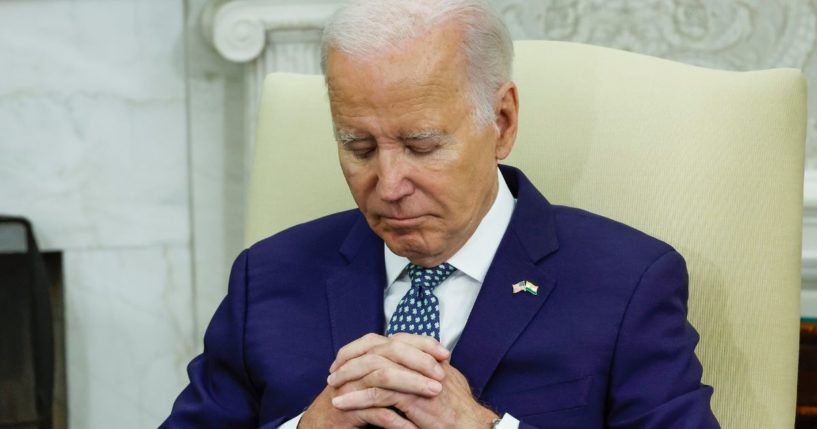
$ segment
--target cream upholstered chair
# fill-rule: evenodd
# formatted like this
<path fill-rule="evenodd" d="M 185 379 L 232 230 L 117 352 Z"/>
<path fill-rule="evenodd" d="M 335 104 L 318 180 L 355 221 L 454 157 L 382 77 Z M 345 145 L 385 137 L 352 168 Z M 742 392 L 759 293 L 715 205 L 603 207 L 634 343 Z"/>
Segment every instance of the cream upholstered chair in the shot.
<path fill-rule="evenodd" d="M 714 386 L 713 409 L 724 428 L 792 428 L 794 418 L 797 368 L 805 108 L 805 82 L 799 71 L 787 69 L 740 73 L 706 69 L 611 49 L 569 43 L 536 41 L 516 43 L 515 80 L 519 86 L 521 111 L 519 136 L 509 163 L 520 167 L 552 203 L 581 207 L 634 226 L 675 246 L 686 258 L 690 275 L 689 317 L 702 336 L 697 351 L 705 369 L 704 381 Z M 339 169 L 324 84 L 320 76 L 273 74 L 266 79 L 258 120 L 259 126 L 250 188 L 246 240 L 248 244 L 285 228 L 335 211 L 355 207 Z"/>

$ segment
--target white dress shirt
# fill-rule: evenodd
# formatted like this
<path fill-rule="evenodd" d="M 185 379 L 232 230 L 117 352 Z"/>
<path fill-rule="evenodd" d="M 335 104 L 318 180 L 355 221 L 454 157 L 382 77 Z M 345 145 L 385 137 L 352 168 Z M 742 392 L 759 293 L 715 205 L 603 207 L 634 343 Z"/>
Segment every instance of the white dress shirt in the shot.
<path fill-rule="evenodd" d="M 449 350 L 453 350 L 459 340 L 488 270 L 511 218 L 515 205 L 515 201 L 501 174 L 497 168 L 498 180 L 498 192 L 495 200 L 473 234 L 461 249 L 446 262 L 458 269 L 433 290 L 439 301 L 440 317 L 440 343 Z M 385 320 L 387 324 L 401 299 L 411 287 L 409 275 L 404 269 L 409 262 L 407 258 L 395 254 L 384 244 L 384 255 L 387 284 L 384 297 Z M 503 429 L 518 429 L 519 421 L 506 413 L 496 428 Z M 281 429 L 295 429 L 303 413 L 280 426 Z M 383 332 L 387 329 L 384 325 Z"/>

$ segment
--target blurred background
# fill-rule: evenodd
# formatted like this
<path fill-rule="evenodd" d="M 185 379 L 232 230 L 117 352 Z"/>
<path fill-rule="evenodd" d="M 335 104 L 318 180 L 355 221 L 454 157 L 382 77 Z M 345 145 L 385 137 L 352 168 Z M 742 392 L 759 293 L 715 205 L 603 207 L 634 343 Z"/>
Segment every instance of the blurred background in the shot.
<path fill-rule="evenodd" d="M 225 292 L 230 263 L 243 247 L 244 194 L 252 145 L 256 104 L 262 77 L 272 71 L 317 73 L 321 24 L 338 3 L 297 0 L 0 0 L 0 214 L 28 218 L 42 254 L 42 271 L 48 277 L 45 304 L 51 307 L 54 338 L 54 427 L 89 428 L 144 428 L 157 426 L 168 413 L 174 399 L 186 383 L 185 365 L 201 348 L 204 328 Z M 804 70 L 810 85 L 804 223 L 802 318 L 817 318 L 817 114 L 817 0 L 493 0 L 516 39 L 566 40 L 613 47 L 703 66 L 732 70 L 792 67 Z M 22 362 L 9 363 L 18 354 L 8 330 L 0 329 L 0 363 L 19 370 L 0 372 L 0 427 L 12 413 L 21 421 L 36 419 L 37 405 L 14 394 L 36 371 L 37 347 Z M 26 224 L 0 219 L 0 270 L 14 270 L 33 247 L 25 238 Z M 14 327 L 14 320 L 28 320 L 9 292 L 0 296 L 0 327 Z M 28 337 L 14 337 L 21 345 L 37 335 L 33 325 Z"/>

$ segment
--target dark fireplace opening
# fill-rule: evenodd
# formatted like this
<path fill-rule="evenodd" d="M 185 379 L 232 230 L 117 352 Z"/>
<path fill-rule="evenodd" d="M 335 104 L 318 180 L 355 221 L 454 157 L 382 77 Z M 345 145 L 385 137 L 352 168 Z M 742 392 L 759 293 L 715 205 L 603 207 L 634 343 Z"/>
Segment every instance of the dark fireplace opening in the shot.
<path fill-rule="evenodd" d="M 66 427 L 65 337 L 62 253 L 57 251 L 38 252 L 31 225 L 24 219 L 0 216 L 0 428 L 41 429 Z"/>

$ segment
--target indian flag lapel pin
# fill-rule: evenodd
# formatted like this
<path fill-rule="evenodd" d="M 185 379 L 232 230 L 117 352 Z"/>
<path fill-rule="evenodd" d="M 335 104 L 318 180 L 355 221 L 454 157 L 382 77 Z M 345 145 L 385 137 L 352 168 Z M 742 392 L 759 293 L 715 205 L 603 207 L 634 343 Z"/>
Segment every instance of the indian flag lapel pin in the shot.
<path fill-rule="evenodd" d="M 538 288 L 539 287 L 528 281 L 524 280 L 512 285 L 513 293 L 516 294 L 523 291 L 529 294 L 534 295 L 538 295 Z"/>

